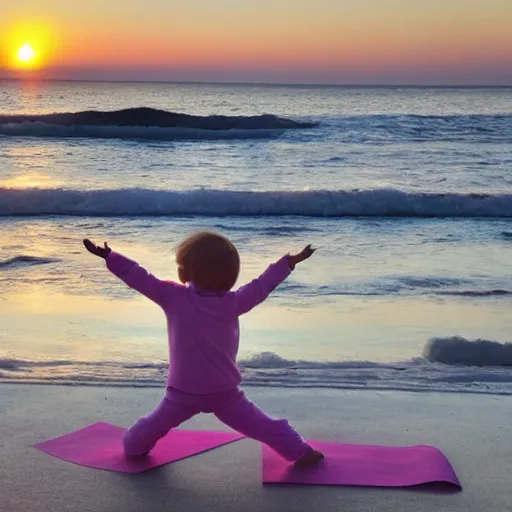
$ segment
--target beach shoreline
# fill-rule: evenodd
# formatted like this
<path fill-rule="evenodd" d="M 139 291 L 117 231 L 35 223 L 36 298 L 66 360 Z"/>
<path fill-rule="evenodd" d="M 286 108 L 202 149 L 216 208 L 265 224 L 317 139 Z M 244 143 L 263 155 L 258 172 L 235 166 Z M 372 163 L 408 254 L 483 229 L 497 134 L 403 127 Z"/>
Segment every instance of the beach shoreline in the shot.
<path fill-rule="evenodd" d="M 247 395 L 271 415 L 285 417 L 308 439 L 336 442 L 403 446 L 419 444 L 432 444 L 445 453 L 458 475 L 464 489 L 461 493 L 441 493 L 420 489 L 387 489 L 344 487 L 292 486 L 263 486 L 261 482 L 261 449 L 258 443 L 247 439 L 217 449 L 140 475 L 129 476 L 81 467 L 59 460 L 33 449 L 32 445 L 100 421 L 126 426 L 152 409 L 162 397 L 163 388 L 125 388 L 0 384 L 0 445 L 3 464 L 0 468 L 1 512 L 27 511 L 103 511 L 169 510 L 277 510 L 417 510 L 512 511 L 507 473 L 512 457 L 510 442 L 512 431 L 508 416 L 512 398 L 504 396 L 357 390 L 258 388 L 246 388 Z M 210 415 L 200 415 L 182 425 L 184 429 L 230 430 Z"/>
<path fill-rule="evenodd" d="M 512 390 L 492 389 L 484 389 L 467 387 L 466 389 L 462 386 L 458 389 L 452 388 L 402 387 L 381 387 L 370 385 L 346 385 L 334 386 L 330 383 L 323 384 L 317 383 L 309 385 L 288 384 L 271 381 L 267 383 L 262 378 L 260 381 L 248 382 L 242 384 L 246 390 L 256 389 L 281 390 L 285 392 L 289 390 L 320 391 L 333 391 L 341 393 L 349 392 L 401 393 L 421 396 L 426 394 L 449 395 L 489 396 L 494 397 L 507 397 L 512 398 Z M 61 388 L 108 389 L 159 390 L 163 389 L 164 378 L 161 383 L 153 383 L 149 384 L 96 382 L 96 383 L 68 381 L 55 382 L 35 381 L 19 379 L 4 379 L 0 377 L 0 388 L 4 386 L 53 387 Z"/>

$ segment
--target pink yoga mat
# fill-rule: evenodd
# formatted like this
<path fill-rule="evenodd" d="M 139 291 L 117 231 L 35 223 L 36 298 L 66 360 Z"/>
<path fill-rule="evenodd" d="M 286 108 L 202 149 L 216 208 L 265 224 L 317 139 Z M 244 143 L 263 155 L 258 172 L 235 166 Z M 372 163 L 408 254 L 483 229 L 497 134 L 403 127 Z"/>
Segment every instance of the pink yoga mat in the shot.
<path fill-rule="evenodd" d="M 34 448 L 61 459 L 77 464 L 93 468 L 129 473 L 139 473 L 164 464 L 180 460 L 243 438 L 241 434 L 229 432 L 178 430 L 171 430 L 168 435 L 160 440 L 149 455 L 138 460 L 128 459 L 123 454 L 122 440 L 125 429 L 102 422 L 93 424 L 82 429 L 51 440 L 34 445 Z"/>
<path fill-rule="evenodd" d="M 436 448 L 429 446 L 395 447 L 325 443 L 326 442 L 309 441 L 310 446 L 324 453 L 325 459 L 316 466 L 306 469 L 296 469 L 288 462 L 284 460 L 267 446 L 263 446 L 263 483 L 281 483 L 315 485 L 336 485 L 390 487 L 404 487 L 436 482 L 452 484 L 460 489 L 461 485 L 451 465 L 444 455 Z"/>

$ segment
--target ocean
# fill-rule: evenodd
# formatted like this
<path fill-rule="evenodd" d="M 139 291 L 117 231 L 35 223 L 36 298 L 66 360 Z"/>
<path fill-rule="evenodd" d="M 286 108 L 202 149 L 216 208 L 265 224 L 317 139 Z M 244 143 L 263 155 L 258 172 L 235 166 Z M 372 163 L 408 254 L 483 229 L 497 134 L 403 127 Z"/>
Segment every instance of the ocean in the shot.
<path fill-rule="evenodd" d="M 124 286 L 106 271 L 103 262 L 86 253 L 81 243 L 85 236 L 130 256 L 162 278 L 177 279 L 173 249 L 182 238 L 195 230 L 214 229 L 232 238 L 243 258 L 240 284 L 256 276 L 277 259 L 310 243 L 319 250 L 281 285 L 266 302 L 243 318 L 239 360 L 246 385 L 512 394 L 512 238 L 512 88 L 431 88 L 142 83 L 44 82 L 0 81 L 0 382 L 119 386 L 164 386 L 167 369 L 166 322 L 158 307 Z"/>

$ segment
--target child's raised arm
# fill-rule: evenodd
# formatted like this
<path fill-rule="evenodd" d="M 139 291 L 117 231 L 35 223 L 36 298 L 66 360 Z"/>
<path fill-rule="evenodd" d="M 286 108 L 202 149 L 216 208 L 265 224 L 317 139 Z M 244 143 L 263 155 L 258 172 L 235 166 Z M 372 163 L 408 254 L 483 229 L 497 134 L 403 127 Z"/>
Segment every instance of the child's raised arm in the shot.
<path fill-rule="evenodd" d="M 106 241 L 103 247 L 97 246 L 87 238 L 83 242 L 87 250 L 91 253 L 106 260 L 107 268 L 115 275 L 131 288 L 141 293 L 162 307 L 172 299 L 174 283 L 161 280 L 150 273 L 136 262 L 122 255 L 111 250 Z"/>
<path fill-rule="evenodd" d="M 314 253 L 315 249 L 308 245 L 299 253 L 295 255 L 288 254 L 275 263 L 270 265 L 262 275 L 237 290 L 234 294 L 236 302 L 237 315 L 241 315 L 249 311 L 265 300 L 268 296 L 280 283 L 286 279 L 297 264 L 307 259 Z"/>

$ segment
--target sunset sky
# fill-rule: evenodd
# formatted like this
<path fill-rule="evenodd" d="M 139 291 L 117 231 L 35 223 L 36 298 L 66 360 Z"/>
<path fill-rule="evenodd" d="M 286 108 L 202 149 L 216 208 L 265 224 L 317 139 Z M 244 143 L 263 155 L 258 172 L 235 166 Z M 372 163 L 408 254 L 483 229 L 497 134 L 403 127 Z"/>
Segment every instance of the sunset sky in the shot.
<path fill-rule="evenodd" d="M 257 2 L 234 0 L 188 0 L 182 3 L 163 0 L 55 0 L 46 3 L 41 0 L 3 0 L 0 10 L 0 76 L 25 76 L 33 74 L 57 78 L 124 80 L 218 81 L 365 84 L 512 85 L 512 0 L 261 0 Z"/>

